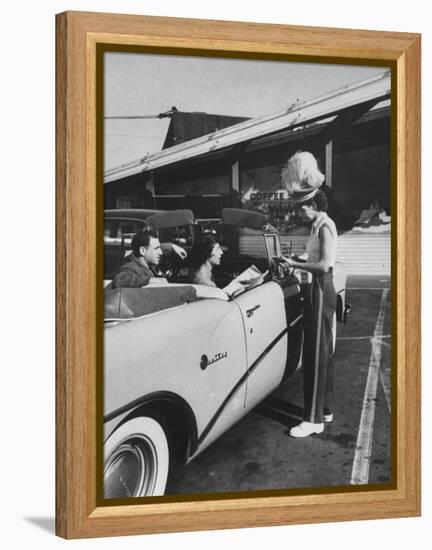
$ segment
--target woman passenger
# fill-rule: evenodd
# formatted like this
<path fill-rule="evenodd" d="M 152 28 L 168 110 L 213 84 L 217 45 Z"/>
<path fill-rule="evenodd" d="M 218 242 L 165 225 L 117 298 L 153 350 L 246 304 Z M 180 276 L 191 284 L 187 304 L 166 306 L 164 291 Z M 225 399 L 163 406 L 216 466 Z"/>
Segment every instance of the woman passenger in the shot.
<path fill-rule="evenodd" d="M 191 268 L 191 275 L 190 279 L 191 283 L 212 286 L 216 286 L 212 273 L 214 265 L 219 266 L 223 252 L 218 242 L 214 237 L 205 235 L 198 238 L 195 242 L 189 254 L 189 261 Z"/>

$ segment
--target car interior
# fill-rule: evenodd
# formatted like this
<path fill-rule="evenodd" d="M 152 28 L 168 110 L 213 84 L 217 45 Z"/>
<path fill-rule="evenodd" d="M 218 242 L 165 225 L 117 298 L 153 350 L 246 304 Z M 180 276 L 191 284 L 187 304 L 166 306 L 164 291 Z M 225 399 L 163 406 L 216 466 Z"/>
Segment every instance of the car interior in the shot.
<path fill-rule="evenodd" d="M 280 244 L 276 234 L 265 231 L 266 219 L 265 215 L 259 212 L 230 208 L 222 209 L 221 220 L 195 220 L 191 210 L 181 210 L 156 213 L 146 218 L 146 225 L 156 230 L 161 242 L 169 242 L 177 244 L 189 252 L 198 235 L 212 234 L 219 243 L 223 251 L 220 265 L 214 268 L 213 277 L 217 287 L 223 288 L 251 266 L 255 266 L 261 273 L 267 273 L 264 281 L 273 279 L 278 281 L 284 289 L 297 284 L 296 278 L 286 276 L 276 259 L 281 255 Z M 150 300 L 143 311 L 140 304 L 142 293 L 132 291 L 141 289 L 123 289 L 128 292 L 114 292 L 107 288 L 105 294 L 106 315 L 110 318 L 125 318 L 143 315 L 182 303 L 176 292 L 164 286 L 163 289 L 153 287 L 147 291 L 155 294 L 155 300 Z M 191 269 L 187 258 L 183 260 L 174 253 L 163 258 L 160 265 L 160 273 L 170 283 L 189 284 L 191 276 Z M 255 237 L 254 254 L 240 253 L 239 243 L 243 235 Z M 127 248 L 130 238 L 128 243 L 122 243 L 123 248 Z M 166 302 L 159 297 L 165 295 Z"/>
<path fill-rule="evenodd" d="M 181 305 L 189 302 L 191 286 L 168 286 L 136 288 L 126 288 L 106 289 L 104 295 L 104 321 L 112 321 L 132 319 Z"/>

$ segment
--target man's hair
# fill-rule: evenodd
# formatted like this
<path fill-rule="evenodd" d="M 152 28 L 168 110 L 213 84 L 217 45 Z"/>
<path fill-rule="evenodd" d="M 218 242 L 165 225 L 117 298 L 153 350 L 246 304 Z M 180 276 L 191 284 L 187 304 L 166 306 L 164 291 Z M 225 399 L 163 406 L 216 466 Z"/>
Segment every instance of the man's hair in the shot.
<path fill-rule="evenodd" d="M 214 247 L 219 243 L 213 236 L 207 235 L 198 238 L 195 242 L 190 252 L 189 257 L 189 262 L 192 269 L 197 270 L 211 257 Z"/>
<path fill-rule="evenodd" d="M 134 235 L 132 239 L 131 246 L 133 253 L 136 257 L 141 257 L 140 248 L 143 247 L 148 248 L 151 238 L 158 238 L 156 233 L 153 230 L 145 228 Z"/>
<path fill-rule="evenodd" d="M 299 203 L 298 206 L 309 205 L 314 207 L 318 211 L 326 212 L 328 208 L 328 201 L 326 196 L 324 192 L 319 189 L 311 198 L 304 202 Z"/>

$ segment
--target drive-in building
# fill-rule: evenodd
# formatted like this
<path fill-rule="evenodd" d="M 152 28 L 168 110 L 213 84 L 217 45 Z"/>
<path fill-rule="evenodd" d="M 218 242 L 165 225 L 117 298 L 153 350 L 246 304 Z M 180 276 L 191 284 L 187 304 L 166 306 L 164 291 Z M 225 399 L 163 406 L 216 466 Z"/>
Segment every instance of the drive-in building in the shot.
<path fill-rule="evenodd" d="M 291 248 L 302 248 L 305 238 L 304 231 L 293 226 L 289 214 L 289 202 L 280 181 L 281 165 L 297 150 L 309 150 L 315 155 L 326 178 L 324 189 L 329 199 L 329 213 L 336 223 L 340 234 L 338 256 L 346 265 L 349 273 L 390 273 L 391 165 L 391 127 L 390 74 L 386 73 L 313 100 L 294 104 L 284 111 L 256 119 L 248 119 L 201 113 L 185 113 L 173 110 L 163 150 L 135 162 L 109 170 L 104 175 L 104 208 L 148 208 L 167 209 L 190 208 L 199 219 L 218 219 L 222 207 L 238 207 L 265 211 L 270 222 L 280 231 L 282 243 Z M 241 241 L 245 252 L 253 252 L 254 236 L 246 231 Z"/>

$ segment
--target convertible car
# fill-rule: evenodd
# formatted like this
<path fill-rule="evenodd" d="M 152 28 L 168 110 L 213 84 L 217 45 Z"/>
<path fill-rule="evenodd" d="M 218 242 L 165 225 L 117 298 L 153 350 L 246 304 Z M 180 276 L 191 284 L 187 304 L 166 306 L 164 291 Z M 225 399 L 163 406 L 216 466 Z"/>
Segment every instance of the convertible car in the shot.
<path fill-rule="evenodd" d="M 163 495 L 171 468 L 179 461 L 187 464 L 293 374 L 301 363 L 302 327 L 301 273 L 284 273 L 274 258 L 280 255 L 279 235 L 265 229 L 266 221 L 262 214 L 227 208 L 222 213 L 220 231 L 224 253 L 221 265 L 215 273 L 216 285 L 222 288 L 252 265 L 263 274 L 254 281 L 238 287 L 227 300 L 213 298 L 192 300 L 193 288 L 188 283 L 188 266 L 179 262 L 167 271 L 169 282 L 138 289 L 105 289 L 104 378 L 104 499 Z M 176 219 L 177 228 L 183 214 L 155 213 L 146 219 L 147 224 L 158 230 L 161 237 Z M 342 265 L 336 265 L 335 284 L 338 293 L 337 318 L 342 322 L 345 312 L 345 276 Z M 257 255 L 242 254 L 240 244 L 242 232 L 246 230 L 254 234 Z M 189 224 L 192 214 L 187 212 L 185 225 Z M 336 316 L 332 335 L 336 338 Z"/>

